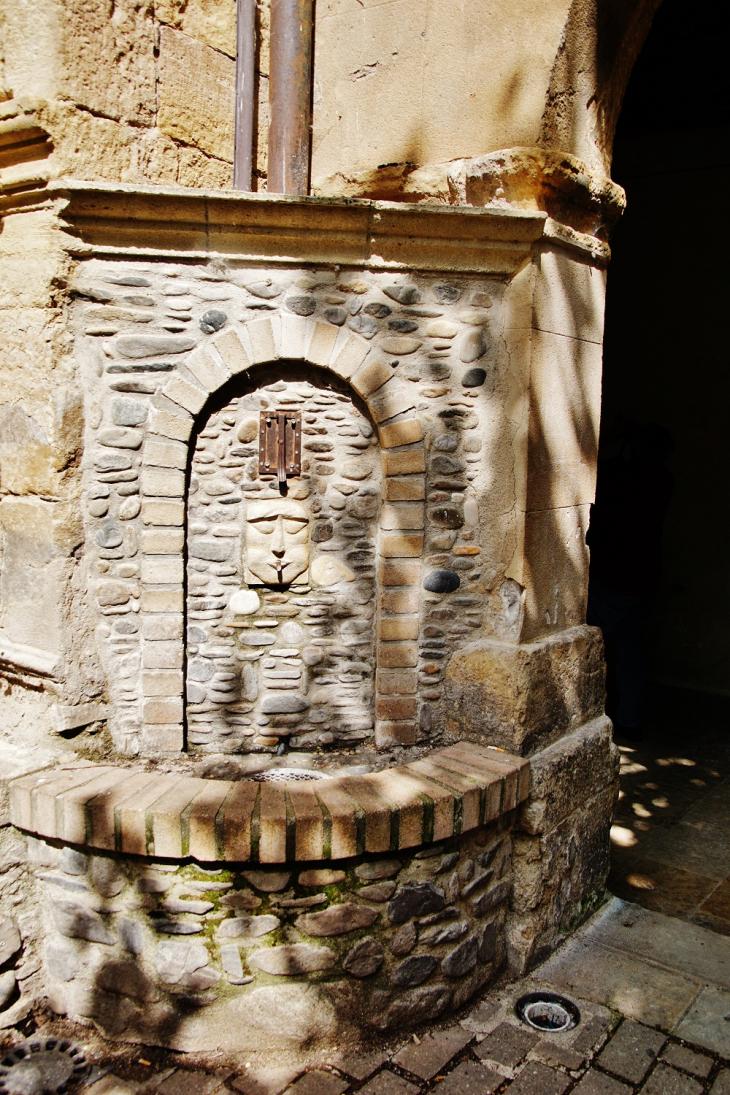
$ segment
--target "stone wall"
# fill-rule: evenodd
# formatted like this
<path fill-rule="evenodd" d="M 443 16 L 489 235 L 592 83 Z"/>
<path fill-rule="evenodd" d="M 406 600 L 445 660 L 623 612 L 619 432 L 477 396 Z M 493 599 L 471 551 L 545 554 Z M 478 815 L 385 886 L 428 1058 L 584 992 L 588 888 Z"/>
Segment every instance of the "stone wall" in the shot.
<path fill-rule="evenodd" d="M 314 192 L 333 195 L 354 182 L 358 194 L 369 192 L 361 176 L 370 174 L 389 185 L 418 166 L 429 166 L 525 145 L 579 155 L 590 173 L 608 171 L 615 122 L 629 72 L 658 2 L 645 0 L 628 8 L 615 0 L 599 10 L 594 0 L 550 0 L 539 6 L 509 3 L 472 4 L 468 12 L 435 2 L 405 0 L 366 5 L 332 0 L 316 6 L 312 172 Z M 0 93 L 16 102 L 2 117 L 34 110 L 53 144 L 55 176 L 176 184 L 193 187 L 228 187 L 232 184 L 235 0 L 159 0 L 156 4 L 119 0 L 110 19 L 105 8 L 74 0 L 6 0 L 0 7 Z M 269 2 L 259 0 L 255 92 L 255 189 L 265 187 L 268 136 Z M 429 180 L 428 169 L 418 185 L 425 201 L 438 196 L 438 179 Z"/>
<path fill-rule="evenodd" d="M 187 711 L 189 743 L 221 751 L 253 746 L 277 746 L 282 737 L 298 748 L 358 743 L 373 738 L 377 586 L 376 577 L 378 519 L 382 487 L 379 446 L 369 416 L 357 409 L 350 394 L 324 385 L 319 377 L 278 380 L 269 368 L 260 377 L 262 387 L 238 398 L 232 397 L 207 419 L 196 439 L 188 504 L 188 582 Z M 273 512 L 283 502 L 274 475 L 258 474 L 260 416 L 264 407 L 271 414 L 295 410 L 303 414 L 302 475 L 290 480 L 286 495 L 307 521 L 302 526 L 302 572 L 291 579 L 286 575 L 287 591 L 275 591 L 260 584 L 269 575 L 265 560 L 259 575 L 250 572 L 252 547 L 245 543 L 249 517 L 269 501 Z M 281 374 L 292 377 L 292 366 L 282 365 Z"/>
<path fill-rule="evenodd" d="M 77 1019 L 94 1021 L 107 1035 L 189 1050 L 228 1048 L 280 1052 L 299 1047 L 314 1050 L 336 1035 L 341 1044 L 393 1029 L 400 1030 L 458 1008 L 496 975 L 504 963 L 504 926 L 510 889 L 510 815 L 498 824 L 413 854 L 363 857 L 325 864 L 301 863 L 276 869 L 222 864 L 214 868 L 90 855 L 31 838 L 28 849 L 42 912 L 45 991 L 52 1009 Z"/>
<path fill-rule="evenodd" d="M 203 409 L 211 385 L 229 384 L 212 420 L 204 412 L 197 437 L 188 506 L 188 568 L 190 744 L 219 749 L 273 748 L 288 721 L 295 730 L 293 745 L 307 746 L 359 741 L 379 718 L 382 739 L 436 741 L 445 727 L 443 682 L 446 660 L 475 637 L 516 640 L 522 625 L 522 589 L 505 574 L 516 546 L 514 447 L 519 426 L 509 418 L 510 361 L 500 345 L 502 285 L 495 280 L 425 276 L 393 282 L 391 275 L 359 271 L 229 271 L 129 263 L 117 267 L 94 259 L 77 270 L 73 324 L 90 425 L 84 459 L 89 579 L 102 620 L 97 631 L 113 702 L 112 728 L 119 748 L 155 750 L 171 747 L 182 700 L 182 507 L 191 411 Z M 311 592 L 268 591 L 268 619 L 237 610 L 232 596 L 252 583 L 243 570 L 244 503 L 273 495 L 259 475 L 257 453 L 238 440 L 247 420 L 264 406 L 298 406 L 304 415 L 304 467 L 288 484 L 292 499 L 306 499 L 311 515 Z M 296 663 L 304 632 L 294 619 L 281 625 L 274 655 L 288 650 L 294 665 L 262 669 L 282 692 L 289 681 L 300 684 L 300 711 L 320 707 L 309 720 L 254 708 L 261 682 L 252 670 L 275 635 L 266 629 L 301 609 L 313 632 L 306 675 Z M 372 416 L 388 446 L 383 458 L 386 488 L 380 508 L 380 447 L 374 439 Z M 351 637 L 373 628 L 376 587 L 378 648 Z M 335 379 L 301 373 L 303 361 L 332 369 Z M 272 713 L 278 715 L 279 735 L 254 733 Z M 215 704 L 229 704 L 234 722 L 221 723 Z M 251 362 L 273 360 L 277 363 L 257 374 Z M 248 370 L 238 382 L 228 379 L 246 360 Z M 207 364 L 195 356 L 207 347 Z"/>

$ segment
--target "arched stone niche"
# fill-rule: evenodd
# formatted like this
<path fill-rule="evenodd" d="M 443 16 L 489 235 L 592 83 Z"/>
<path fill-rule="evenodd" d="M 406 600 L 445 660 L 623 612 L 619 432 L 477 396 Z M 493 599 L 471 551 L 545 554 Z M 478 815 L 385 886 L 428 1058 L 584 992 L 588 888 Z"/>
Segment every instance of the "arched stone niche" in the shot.
<path fill-rule="evenodd" d="M 337 598 L 326 592 L 332 576 L 340 579 L 334 585 L 346 583 L 349 601 L 358 609 L 351 618 L 352 648 L 374 649 L 374 654 L 356 661 L 364 668 L 343 670 L 346 659 L 334 659 L 325 668 L 336 672 L 314 690 L 311 700 L 303 697 L 301 711 L 263 710 L 267 696 L 289 690 L 263 687 L 255 674 L 251 663 L 259 661 L 258 648 L 241 642 L 240 630 L 265 634 L 275 620 L 276 597 L 292 598 L 291 590 L 256 591 L 269 616 L 236 612 L 236 601 L 229 616 L 217 618 L 223 607 L 228 608 L 229 600 L 218 593 L 201 599 L 218 607 L 201 609 L 231 634 L 216 635 L 227 655 L 208 679 L 233 709 L 216 719 L 216 704 L 210 702 L 210 692 L 200 701 L 204 709 L 188 713 L 207 717 L 195 719 L 188 744 L 239 750 L 243 738 L 258 738 L 256 748 L 272 750 L 278 745 L 280 734 L 257 734 L 255 718 L 270 720 L 264 728 L 295 730 L 295 739 L 335 732 L 299 717 L 317 706 L 312 701 L 319 686 L 333 691 L 331 694 L 343 703 L 338 713 L 338 733 L 373 736 L 377 745 L 412 744 L 416 736 L 420 583 L 424 547 L 425 456 L 424 431 L 409 394 L 391 364 L 354 333 L 337 340 L 337 330 L 328 324 L 283 315 L 277 324 L 267 317 L 242 325 L 241 332 L 227 329 L 188 357 L 185 368 L 178 368 L 155 398 L 142 452 L 142 517 L 140 620 L 145 644 L 142 651 L 142 709 L 145 750 L 151 754 L 184 748 L 185 718 L 182 668 L 190 654 L 192 665 L 204 663 L 194 630 L 191 649 L 186 650 L 183 634 L 185 602 L 183 551 L 186 524 L 187 470 L 190 458 L 196 466 L 192 486 L 201 478 L 200 470 L 211 458 L 225 461 L 237 447 L 227 443 L 218 458 L 190 440 L 197 431 L 198 440 L 221 440 L 204 434 L 217 431 L 218 425 L 242 430 L 244 422 L 257 415 L 253 401 L 239 416 L 224 407 L 237 383 L 239 392 L 260 390 L 263 373 L 280 392 L 264 391 L 269 402 L 292 385 L 291 391 L 297 398 L 296 384 L 309 383 L 325 414 L 345 414 L 343 419 L 323 419 L 331 424 L 349 420 L 365 446 L 359 449 L 341 432 L 334 450 L 336 461 L 326 461 L 315 451 L 306 454 L 313 465 L 329 468 L 335 463 L 342 450 L 343 468 L 349 466 L 353 474 L 370 467 L 372 482 L 381 485 L 370 493 L 381 499 L 377 529 L 370 518 L 347 514 L 348 521 L 367 522 L 353 539 L 356 556 L 342 560 L 338 545 L 342 546 L 348 537 L 336 538 L 328 558 L 323 526 L 312 506 L 321 503 L 329 490 L 317 486 L 307 499 L 294 497 L 304 489 L 305 479 L 291 480 L 289 502 L 306 502 L 310 557 L 307 562 L 307 604 L 289 606 L 314 614 L 301 620 L 334 617 Z M 195 569 L 197 563 L 214 562 L 195 555 L 197 539 L 212 542 L 231 539 L 230 559 L 220 560 L 225 571 L 214 576 L 231 582 L 216 587 L 242 593 L 248 543 L 237 541 L 244 509 L 237 520 L 216 520 L 215 526 L 230 525 L 231 537 L 215 536 L 213 523 L 198 530 L 193 514 L 187 530 L 189 534 L 188 576 L 203 572 Z M 253 456 L 235 457 L 241 464 L 243 484 L 265 481 L 246 477 L 246 466 L 253 476 Z M 282 370 L 297 362 L 305 371 L 300 380 L 284 380 Z M 364 481 L 338 474 L 338 482 L 352 483 L 363 506 L 368 490 L 356 486 Z M 251 696 L 256 686 L 263 693 L 258 709 L 242 710 L 255 700 L 242 698 L 241 687 Z M 217 495 L 254 505 L 237 487 L 232 495 Z M 220 422 L 208 427 L 212 407 L 220 407 Z M 323 723 L 332 725 L 332 711 L 338 705 L 328 702 Z M 367 634 L 367 641 L 355 641 L 358 626 Z M 341 637 L 347 634 L 344 617 L 337 625 Z M 189 610 L 191 628 L 203 623 Z M 369 607 L 364 592 L 379 594 Z M 355 686 L 352 702 L 346 700 L 347 686 Z M 208 683 L 188 676 L 188 686 Z M 297 621 L 297 627 L 326 627 Z M 327 480 L 326 473 L 316 472 L 314 480 Z M 315 645 L 302 640 L 298 650 Z M 236 672 L 238 649 L 242 673 Z M 216 723 L 217 734 L 205 732 Z M 282 496 L 273 490 L 268 501 Z M 192 692 L 198 708 L 200 692 Z M 348 412 L 328 409 L 348 406 Z M 269 701 L 266 707 L 287 705 Z M 307 416 L 320 420 L 319 411 Z M 306 437 L 328 436 L 331 431 Z M 242 450 L 252 443 L 241 441 Z"/>
<path fill-rule="evenodd" d="M 191 443 L 191 463 L 187 502 L 187 579 L 186 712 L 188 745 L 196 749 L 237 752 L 269 750 L 286 741 L 292 748 L 344 747 L 374 739 L 375 697 L 382 480 L 381 445 L 366 406 L 346 383 L 302 363 L 283 362 L 254 370 L 244 382 L 227 386 L 201 421 Z M 259 471 L 259 435 L 262 415 L 297 412 L 301 417 L 301 470 L 280 489 L 275 470 Z"/>

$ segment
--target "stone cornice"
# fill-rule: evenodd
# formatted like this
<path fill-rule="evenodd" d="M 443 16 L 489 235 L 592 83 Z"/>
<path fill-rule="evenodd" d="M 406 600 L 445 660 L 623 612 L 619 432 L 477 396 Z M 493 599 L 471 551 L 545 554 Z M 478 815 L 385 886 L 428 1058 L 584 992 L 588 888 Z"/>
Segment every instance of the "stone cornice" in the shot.
<path fill-rule="evenodd" d="M 365 266 L 378 269 L 473 272 L 510 277 L 522 266 L 544 234 L 546 215 L 540 211 L 466 209 L 353 199 L 299 198 L 172 187 L 56 180 L 46 186 L 46 198 L 54 202 L 69 234 L 69 251 L 79 256 L 99 255 L 204 260 L 219 258 L 233 261 L 278 264 L 306 262 L 324 264 Z"/>

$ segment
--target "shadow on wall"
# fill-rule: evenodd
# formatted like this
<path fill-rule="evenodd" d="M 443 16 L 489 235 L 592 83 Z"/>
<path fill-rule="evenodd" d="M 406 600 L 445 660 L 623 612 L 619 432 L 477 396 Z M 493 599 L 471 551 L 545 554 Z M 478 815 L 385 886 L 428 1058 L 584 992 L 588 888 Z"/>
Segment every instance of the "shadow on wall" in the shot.
<path fill-rule="evenodd" d="M 585 623 L 588 571 L 588 551 L 585 541 L 589 520 L 589 507 L 594 499 L 600 406 L 603 276 L 599 269 L 547 253 L 543 258 L 532 351 L 525 560 L 528 592 L 522 641 L 533 641 L 556 631 Z M 556 328 L 572 329 L 572 335 L 554 333 Z"/>
<path fill-rule="evenodd" d="M 591 168 L 609 174 L 614 134 L 628 80 L 661 0 L 573 0 L 566 24 L 563 41 L 553 69 L 538 144 L 543 147 L 568 151 L 585 160 Z"/>

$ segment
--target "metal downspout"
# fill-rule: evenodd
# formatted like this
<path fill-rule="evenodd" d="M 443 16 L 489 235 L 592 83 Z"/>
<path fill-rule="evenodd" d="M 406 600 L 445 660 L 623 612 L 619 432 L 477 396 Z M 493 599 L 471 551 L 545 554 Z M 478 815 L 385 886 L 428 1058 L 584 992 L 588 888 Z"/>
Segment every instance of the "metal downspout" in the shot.
<path fill-rule="evenodd" d="M 256 0 L 237 0 L 237 44 L 236 67 L 234 156 L 233 188 L 238 190 L 252 191 L 253 156 L 254 94 L 255 83 Z"/>
<path fill-rule="evenodd" d="M 313 25 L 313 0 L 271 0 L 271 39 L 270 94 L 271 118 L 268 149 L 268 192 L 307 196 L 309 189 L 310 130 L 311 112 Z"/>

